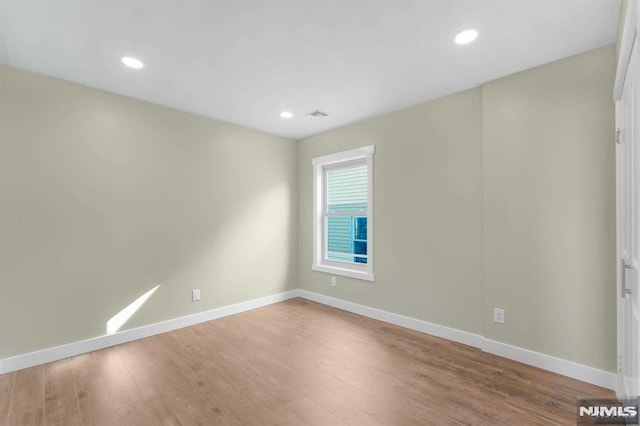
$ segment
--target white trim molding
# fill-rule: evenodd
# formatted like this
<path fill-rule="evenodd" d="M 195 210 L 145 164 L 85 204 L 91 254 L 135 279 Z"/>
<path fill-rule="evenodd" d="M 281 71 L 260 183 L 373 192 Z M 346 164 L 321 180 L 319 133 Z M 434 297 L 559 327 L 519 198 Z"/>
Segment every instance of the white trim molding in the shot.
<path fill-rule="evenodd" d="M 346 268 L 342 268 L 337 266 L 329 266 L 321 264 L 312 264 L 311 269 L 315 271 L 328 273 L 331 274 L 369 281 L 375 281 L 375 277 L 373 273 L 369 274 L 365 271 L 360 271 Z"/>
<path fill-rule="evenodd" d="M 324 166 L 346 161 L 357 159 L 364 158 L 375 153 L 375 145 L 369 145 L 345 151 L 343 151 L 313 158 L 312 161 L 312 166 L 320 165 Z"/>
<path fill-rule="evenodd" d="M 482 350 L 489 353 L 513 360 L 559 374 L 609 389 L 616 390 L 617 374 L 601 370 L 571 361 L 504 343 L 484 338 L 483 343 Z"/>
<path fill-rule="evenodd" d="M 460 343 L 478 348 L 480 348 L 482 343 L 482 336 L 475 334 L 413 318 L 366 306 L 313 292 L 300 289 L 298 292 L 299 296 L 305 299 L 378 320 L 410 329 L 434 336 L 440 337 Z"/>
<path fill-rule="evenodd" d="M 589 383 L 609 389 L 615 390 L 617 377 L 615 373 L 605 371 L 560 358 L 485 338 L 484 336 L 381 310 L 306 290 L 298 290 L 299 297 L 388 323 L 400 326 L 481 349 L 486 352 Z"/>
<path fill-rule="evenodd" d="M 626 14 L 623 20 L 623 24 L 622 35 L 619 52 L 616 70 L 616 74 L 614 84 L 614 99 L 617 100 L 621 99 L 628 64 L 630 60 L 633 47 L 636 42 L 638 30 L 640 23 L 640 0 L 629 0 L 627 5 Z"/>
<path fill-rule="evenodd" d="M 313 231 L 312 270 L 359 279 L 375 282 L 373 270 L 374 235 L 373 204 L 373 155 L 375 151 L 375 145 L 370 145 L 313 158 L 311 162 L 313 167 Z M 329 213 L 328 204 L 328 180 L 327 176 L 328 170 L 345 167 L 355 166 L 366 166 L 367 174 L 367 207 L 366 212 L 358 212 L 358 216 L 367 216 L 367 238 L 366 263 L 344 262 L 329 260 L 328 253 L 328 216 L 332 214 L 344 217 L 353 217 L 353 212 Z"/>
<path fill-rule="evenodd" d="M 0 360 L 0 374 L 2 374 L 75 356 L 159 334 L 243 312 L 291 299 L 299 296 L 297 288 L 296 289 L 222 307 L 132 329 L 122 331 L 114 334 L 101 336 L 50 348 L 6 358 Z"/>
<path fill-rule="evenodd" d="M 537 352 L 488 339 L 480 335 L 389 312 L 359 304 L 301 289 L 296 289 L 169 320 L 107 335 L 45 349 L 0 360 L 0 374 L 6 373 L 67 358 L 121 344 L 247 311 L 298 297 L 385 322 L 474 347 L 495 355 L 500 356 L 576 379 L 614 390 L 616 385 L 616 374 Z"/>

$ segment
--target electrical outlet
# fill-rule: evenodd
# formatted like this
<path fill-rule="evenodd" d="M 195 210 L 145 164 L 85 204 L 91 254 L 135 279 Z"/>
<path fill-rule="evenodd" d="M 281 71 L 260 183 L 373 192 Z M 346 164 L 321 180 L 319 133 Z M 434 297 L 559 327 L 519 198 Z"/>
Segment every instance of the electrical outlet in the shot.
<path fill-rule="evenodd" d="M 505 310 L 502 308 L 494 308 L 494 314 L 493 316 L 494 322 L 502 324 L 506 323 L 505 322 Z"/>
<path fill-rule="evenodd" d="M 337 283 L 336 285 L 336 278 L 337 277 L 333 276 L 331 278 L 331 285 L 332 287 L 336 287 Z"/>
<path fill-rule="evenodd" d="M 192 291 L 192 301 L 199 301 L 201 296 L 201 294 L 200 289 L 195 289 L 193 290 Z"/>

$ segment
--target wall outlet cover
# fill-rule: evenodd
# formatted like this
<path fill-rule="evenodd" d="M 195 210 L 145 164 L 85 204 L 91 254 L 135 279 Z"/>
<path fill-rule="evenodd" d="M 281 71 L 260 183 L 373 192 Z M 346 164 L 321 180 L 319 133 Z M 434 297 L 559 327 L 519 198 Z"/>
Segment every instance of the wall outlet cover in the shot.
<path fill-rule="evenodd" d="M 192 301 L 199 301 L 201 296 L 200 289 L 196 289 L 192 290 Z"/>

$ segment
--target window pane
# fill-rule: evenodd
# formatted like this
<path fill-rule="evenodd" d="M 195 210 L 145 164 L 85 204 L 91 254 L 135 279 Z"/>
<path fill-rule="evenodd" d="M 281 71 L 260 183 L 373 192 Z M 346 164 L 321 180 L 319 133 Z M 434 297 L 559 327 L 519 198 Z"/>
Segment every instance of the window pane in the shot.
<path fill-rule="evenodd" d="M 327 220 L 328 228 L 327 232 L 328 240 L 328 252 L 332 252 L 332 255 L 327 257 L 331 260 L 351 261 L 349 254 L 352 253 L 351 246 L 351 222 L 352 218 L 348 216 L 342 217 L 328 217 Z M 339 255 L 339 259 L 335 257 Z"/>
<path fill-rule="evenodd" d="M 367 263 L 366 257 L 354 256 L 358 254 L 363 255 L 367 255 L 366 227 L 367 217 L 342 216 L 326 217 L 327 231 L 327 260 L 354 263 Z M 362 239 L 358 238 L 364 235 Z"/>
<path fill-rule="evenodd" d="M 367 242 L 365 241 L 354 241 L 354 253 L 357 254 L 367 254 Z M 357 256 L 353 258 L 356 263 L 362 263 L 366 264 L 367 262 L 367 258 L 363 257 L 359 257 Z"/>
<path fill-rule="evenodd" d="M 328 212 L 367 211 L 367 165 L 358 165 L 356 166 L 346 167 L 327 171 L 327 204 Z"/>
<path fill-rule="evenodd" d="M 367 217 L 354 217 L 354 240 L 367 240 Z"/>

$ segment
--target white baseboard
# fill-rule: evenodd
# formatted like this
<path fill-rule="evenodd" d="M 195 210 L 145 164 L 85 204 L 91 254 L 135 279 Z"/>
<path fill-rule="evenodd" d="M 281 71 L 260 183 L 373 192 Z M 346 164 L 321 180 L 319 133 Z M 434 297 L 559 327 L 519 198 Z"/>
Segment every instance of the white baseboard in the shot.
<path fill-rule="evenodd" d="M 141 327 L 55 347 L 45 349 L 0 360 L 0 374 L 6 373 L 59 360 L 189 326 L 262 307 L 297 297 L 306 299 L 371 318 L 478 348 L 484 351 L 609 389 L 615 390 L 617 378 L 616 374 L 537 352 L 484 338 L 483 336 L 378 309 L 301 289 L 289 291 L 218 308 Z"/>
<path fill-rule="evenodd" d="M 616 390 L 617 378 L 616 374 L 560 358 L 485 338 L 483 342 L 482 350 L 487 352 L 556 373 L 612 390 Z"/>
<path fill-rule="evenodd" d="M 298 289 L 263 297 L 202 312 L 119 332 L 111 335 L 106 335 L 45 349 L 8 358 L 0 359 L 0 374 L 6 373 L 67 358 L 162 333 L 208 321 L 243 312 L 298 297 Z"/>
<path fill-rule="evenodd" d="M 298 293 L 300 297 L 326 305 L 330 306 L 378 320 L 407 328 L 421 332 L 478 348 L 481 348 L 483 337 L 479 335 L 405 316 L 378 309 L 332 297 L 309 291 L 300 289 Z"/>
<path fill-rule="evenodd" d="M 305 290 L 298 290 L 298 295 L 303 298 L 354 313 L 421 332 L 478 348 L 487 352 L 579 380 L 612 390 L 616 389 L 617 378 L 616 374 L 541 353 L 488 339 L 483 336 L 451 328 L 389 312 Z"/>

